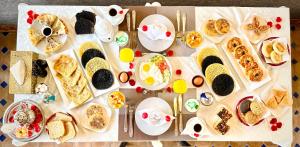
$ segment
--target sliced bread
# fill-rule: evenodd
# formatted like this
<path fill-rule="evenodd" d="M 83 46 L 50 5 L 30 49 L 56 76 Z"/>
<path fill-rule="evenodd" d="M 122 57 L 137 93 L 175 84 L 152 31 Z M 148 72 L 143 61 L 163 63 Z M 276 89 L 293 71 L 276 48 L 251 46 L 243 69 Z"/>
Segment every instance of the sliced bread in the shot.
<path fill-rule="evenodd" d="M 62 142 L 64 142 L 73 138 L 76 136 L 76 131 L 73 123 L 71 122 L 66 122 L 64 123 L 65 127 L 65 131 L 66 130 L 65 134 L 61 137 L 58 139 Z"/>
<path fill-rule="evenodd" d="M 52 139 L 57 139 L 63 136 L 64 136 L 65 132 L 65 129 L 63 121 L 58 120 L 56 121 L 52 121 L 48 122 L 47 126 L 45 127 L 47 128 L 49 133 L 49 137 Z"/>
<path fill-rule="evenodd" d="M 73 121 L 72 117 L 66 114 L 59 112 L 55 114 L 55 116 L 52 121 L 58 121 L 61 120 L 59 121 L 69 122 Z"/>

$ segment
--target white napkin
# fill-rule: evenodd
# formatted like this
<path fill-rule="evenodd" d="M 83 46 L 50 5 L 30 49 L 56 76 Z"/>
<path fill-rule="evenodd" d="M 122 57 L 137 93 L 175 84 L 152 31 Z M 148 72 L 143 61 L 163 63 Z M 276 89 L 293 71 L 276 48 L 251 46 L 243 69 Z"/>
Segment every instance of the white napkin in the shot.
<path fill-rule="evenodd" d="M 142 28 L 138 28 L 138 31 L 142 32 L 145 36 L 152 40 L 169 40 L 173 39 L 169 36 L 171 36 L 171 32 L 167 30 L 167 27 L 163 24 L 151 24 L 147 25 L 143 25 Z"/>
<path fill-rule="evenodd" d="M 150 125 L 157 126 L 161 126 L 167 123 L 172 122 L 172 121 L 174 118 L 174 117 L 159 110 L 155 109 L 154 109 L 148 108 L 150 109 L 143 109 L 138 112 L 139 116 L 143 120 Z M 168 120 L 167 121 L 167 116 L 170 119 Z"/>

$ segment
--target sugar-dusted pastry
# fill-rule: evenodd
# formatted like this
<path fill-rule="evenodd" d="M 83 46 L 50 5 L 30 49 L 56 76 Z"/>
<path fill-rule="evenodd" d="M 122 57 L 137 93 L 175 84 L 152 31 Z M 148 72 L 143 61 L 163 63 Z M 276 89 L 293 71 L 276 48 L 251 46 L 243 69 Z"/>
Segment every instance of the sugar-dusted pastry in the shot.
<path fill-rule="evenodd" d="M 264 43 L 262 47 L 262 53 L 266 58 L 270 58 L 271 56 L 271 54 L 273 50 L 273 45 L 271 41 L 266 42 L 268 41 L 264 42 Z"/>
<path fill-rule="evenodd" d="M 43 14 L 39 15 L 36 19 L 36 21 L 37 21 L 46 26 L 47 26 L 51 27 L 57 18 L 57 16 L 50 14 Z"/>
<path fill-rule="evenodd" d="M 239 45 L 241 46 L 237 46 L 234 50 L 234 55 L 236 59 L 240 59 L 241 57 L 249 52 L 247 47 L 243 45 Z"/>
<path fill-rule="evenodd" d="M 206 34 L 209 36 L 217 36 L 218 34 L 218 33 L 215 28 L 215 20 L 208 20 L 205 25 L 204 28 L 205 35 Z"/>
<path fill-rule="evenodd" d="M 59 39 L 59 37 L 55 36 L 50 36 L 46 38 L 47 44 L 45 50 L 46 53 L 51 53 L 56 51 L 60 49 L 63 45 L 63 44 Z"/>
<path fill-rule="evenodd" d="M 230 30 L 230 25 L 228 21 L 229 20 L 223 19 L 225 18 L 221 18 L 217 20 L 216 20 L 214 24 L 215 28 L 216 31 L 220 34 L 225 34 L 229 32 Z"/>
<path fill-rule="evenodd" d="M 252 63 L 255 62 L 253 56 L 248 54 L 246 54 L 240 57 L 240 61 L 239 62 L 242 67 L 246 68 L 247 66 L 251 66 Z"/>
<path fill-rule="evenodd" d="M 76 61 L 72 58 L 66 55 L 62 55 L 55 61 L 54 66 L 54 70 L 58 73 L 65 77 L 67 77 L 71 76 L 72 73 L 76 70 L 78 65 L 77 65 Z"/>
<path fill-rule="evenodd" d="M 283 61 L 282 55 L 281 55 L 274 51 L 273 52 L 272 50 L 271 54 L 270 58 L 271 56 L 271 61 L 274 63 L 279 63 Z"/>
<path fill-rule="evenodd" d="M 242 42 L 240 38 L 238 37 L 234 37 L 230 39 L 227 43 L 227 49 L 231 52 L 233 52 L 236 47 L 242 45 Z"/>
<path fill-rule="evenodd" d="M 264 75 L 264 73 L 262 69 L 260 68 L 255 68 L 248 71 L 248 73 L 249 78 L 251 81 L 255 81 L 256 82 L 261 81 Z"/>

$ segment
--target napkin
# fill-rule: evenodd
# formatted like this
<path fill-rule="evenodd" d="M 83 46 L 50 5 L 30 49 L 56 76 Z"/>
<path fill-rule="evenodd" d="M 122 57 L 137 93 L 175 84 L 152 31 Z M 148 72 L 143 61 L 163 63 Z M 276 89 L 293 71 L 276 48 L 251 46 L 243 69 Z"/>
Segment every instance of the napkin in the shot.
<path fill-rule="evenodd" d="M 171 33 L 164 24 L 150 24 L 148 25 L 144 25 L 140 28 L 138 28 L 138 32 L 139 31 L 142 33 L 148 38 L 152 40 L 169 40 L 173 39 L 169 36 L 171 36 Z"/>
<path fill-rule="evenodd" d="M 161 126 L 172 121 L 174 118 L 174 117 L 159 110 L 150 108 L 148 109 L 143 109 L 138 112 L 140 118 L 150 125 L 157 126 Z"/>

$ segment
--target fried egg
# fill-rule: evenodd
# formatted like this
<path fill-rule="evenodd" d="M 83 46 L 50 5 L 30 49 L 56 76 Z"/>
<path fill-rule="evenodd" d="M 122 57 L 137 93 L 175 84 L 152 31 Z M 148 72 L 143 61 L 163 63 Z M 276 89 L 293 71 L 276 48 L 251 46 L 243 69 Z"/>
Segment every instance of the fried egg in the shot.
<path fill-rule="evenodd" d="M 141 79 L 146 85 L 153 86 L 163 83 L 163 76 L 160 70 L 154 63 L 148 62 L 142 62 L 140 66 L 140 77 Z"/>

